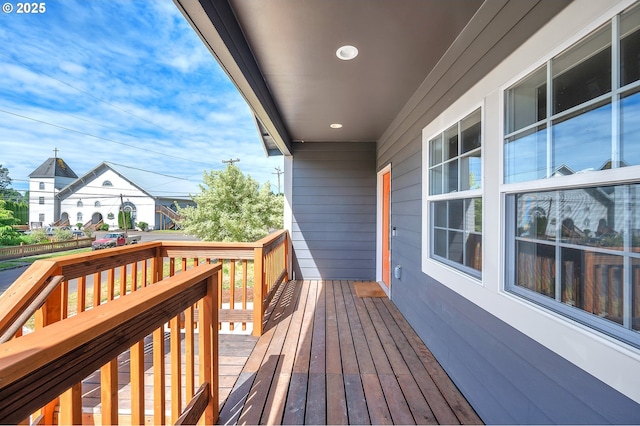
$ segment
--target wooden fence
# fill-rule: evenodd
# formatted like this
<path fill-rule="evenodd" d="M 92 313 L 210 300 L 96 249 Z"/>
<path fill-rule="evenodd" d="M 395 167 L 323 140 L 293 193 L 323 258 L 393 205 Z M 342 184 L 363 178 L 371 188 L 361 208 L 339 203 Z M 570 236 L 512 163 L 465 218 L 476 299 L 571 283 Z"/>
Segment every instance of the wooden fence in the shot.
<path fill-rule="evenodd" d="M 39 244 L 27 245 L 23 244 L 16 246 L 4 247 L 0 248 L 0 260 L 7 260 L 42 254 L 71 250 L 76 249 L 90 247 L 95 238 L 91 237 L 92 238 L 75 238 L 71 240 Z"/>

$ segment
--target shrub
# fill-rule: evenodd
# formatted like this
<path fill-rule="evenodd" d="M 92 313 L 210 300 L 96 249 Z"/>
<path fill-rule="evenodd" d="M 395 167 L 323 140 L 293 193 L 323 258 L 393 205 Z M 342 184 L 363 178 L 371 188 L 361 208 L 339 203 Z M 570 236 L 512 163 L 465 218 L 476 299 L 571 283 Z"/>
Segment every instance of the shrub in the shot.
<path fill-rule="evenodd" d="M 15 230 L 12 226 L 0 226 L 0 246 L 10 246 L 19 245 L 22 241 L 21 234 Z"/>
<path fill-rule="evenodd" d="M 35 244 L 45 243 L 49 242 L 49 237 L 47 236 L 44 228 L 38 228 L 33 230 L 32 230 L 30 234 L 26 237 L 28 243 Z"/>
<path fill-rule="evenodd" d="M 109 229 L 109 225 L 105 223 L 104 223 L 100 226 L 100 230 L 104 231 L 108 231 Z"/>
<path fill-rule="evenodd" d="M 54 239 L 57 241 L 67 241 L 73 239 L 73 235 L 71 231 L 72 230 L 58 228 L 54 230 Z"/>
<path fill-rule="evenodd" d="M 138 223 L 138 227 L 143 231 L 147 231 L 148 227 L 148 223 L 144 222 L 145 221 L 141 221 L 139 222 Z"/>

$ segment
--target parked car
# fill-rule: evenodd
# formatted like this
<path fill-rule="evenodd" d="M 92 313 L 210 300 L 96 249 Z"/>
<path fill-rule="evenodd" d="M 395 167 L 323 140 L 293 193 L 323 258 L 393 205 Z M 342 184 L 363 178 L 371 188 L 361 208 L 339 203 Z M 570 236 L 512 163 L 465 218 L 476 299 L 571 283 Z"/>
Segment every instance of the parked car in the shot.
<path fill-rule="evenodd" d="M 92 250 L 96 250 L 132 244 L 137 244 L 142 238 L 138 235 L 132 235 L 128 236 L 123 232 L 111 232 L 106 234 L 101 238 L 95 240 L 92 244 Z"/>

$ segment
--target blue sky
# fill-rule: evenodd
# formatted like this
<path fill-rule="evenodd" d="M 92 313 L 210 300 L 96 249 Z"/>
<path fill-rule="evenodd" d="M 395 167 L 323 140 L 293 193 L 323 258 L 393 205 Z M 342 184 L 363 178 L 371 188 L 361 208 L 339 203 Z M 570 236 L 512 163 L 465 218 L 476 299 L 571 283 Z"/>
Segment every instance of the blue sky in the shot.
<path fill-rule="evenodd" d="M 44 2 L 47 11 L 41 14 L 16 14 L 17 1 L 10 0 L 14 8 L 13 13 L 0 13 L 0 164 L 8 168 L 14 190 L 28 189 L 28 175 L 58 149 L 58 153 L 80 177 L 104 160 L 200 182 L 204 170 L 223 169 L 222 160 L 239 158 L 238 167 L 262 184 L 269 180 L 275 192 L 277 184 L 276 167 L 282 168 L 282 156 L 267 158 L 260 142 L 249 108 L 171 0 L 49 0 Z"/>

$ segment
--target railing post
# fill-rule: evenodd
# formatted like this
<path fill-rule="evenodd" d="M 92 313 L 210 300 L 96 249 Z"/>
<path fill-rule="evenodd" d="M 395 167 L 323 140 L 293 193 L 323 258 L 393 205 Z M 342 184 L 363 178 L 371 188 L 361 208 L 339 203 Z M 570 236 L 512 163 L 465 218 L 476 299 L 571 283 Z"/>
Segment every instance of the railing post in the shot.
<path fill-rule="evenodd" d="M 262 245 L 254 248 L 254 277 L 253 290 L 254 294 L 253 299 L 253 330 L 252 334 L 255 336 L 262 336 L 263 326 L 264 307 L 263 302 L 264 296 L 263 292 L 264 280 L 263 266 L 264 252 L 264 248 Z"/>
<path fill-rule="evenodd" d="M 218 374 L 218 340 L 217 335 L 218 313 L 217 293 L 218 275 L 222 273 L 222 269 L 215 274 L 207 279 L 207 295 L 200 301 L 199 328 L 199 351 L 200 385 L 209 382 L 209 400 L 204 413 L 204 424 L 211 425 L 216 423 L 218 416 L 219 383 Z"/>

